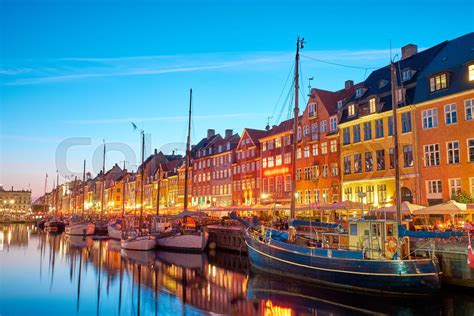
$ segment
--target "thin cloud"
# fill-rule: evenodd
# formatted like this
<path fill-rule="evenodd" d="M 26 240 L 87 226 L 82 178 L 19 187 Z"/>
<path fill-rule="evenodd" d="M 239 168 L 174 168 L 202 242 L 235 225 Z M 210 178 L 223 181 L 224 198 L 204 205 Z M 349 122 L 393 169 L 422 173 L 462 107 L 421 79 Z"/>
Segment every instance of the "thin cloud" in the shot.
<path fill-rule="evenodd" d="M 28 135 L 24 135 L 4 134 L 0 134 L 0 138 L 6 140 L 10 140 L 22 142 L 32 142 L 53 143 L 57 143 L 61 141 L 61 139 L 57 138 L 38 136 Z"/>
<path fill-rule="evenodd" d="M 158 75 L 183 72 L 196 72 L 223 69 L 231 69 L 255 71 L 255 66 L 272 66 L 292 62 L 293 52 L 272 51 L 262 52 L 216 53 L 178 55 L 172 55 L 109 57 L 102 58 L 98 57 L 71 57 L 37 62 L 36 67 L 18 67 L 0 68 L 0 74 L 9 74 L 10 80 L 5 80 L 3 84 L 13 86 L 55 83 L 94 78 Z M 372 50 L 349 50 L 315 51 L 308 50 L 303 53 L 311 57 L 334 62 L 350 62 L 362 66 L 370 62 L 372 67 L 376 61 L 388 60 L 390 53 L 388 49 Z"/>
<path fill-rule="evenodd" d="M 155 117 L 126 117 L 122 118 L 102 119 L 93 119 L 71 120 L 64 121 L 64 123 L 74 125 L 90 125 L 113 124 L 119 124 L 133 122 L 159 122 L 157 121 L 166 122 L 178 122 L 185 121 L 189 118 L 186 116 L 159 116 Z M 236 113 L 229 114 L 203 115 L 197 115 L 193 116 L 193 121 L 200 120 L 204 120 L 227 119 L 231 118 L 234 119 L 251 119 L 265 117 L 264 114 Z"/>

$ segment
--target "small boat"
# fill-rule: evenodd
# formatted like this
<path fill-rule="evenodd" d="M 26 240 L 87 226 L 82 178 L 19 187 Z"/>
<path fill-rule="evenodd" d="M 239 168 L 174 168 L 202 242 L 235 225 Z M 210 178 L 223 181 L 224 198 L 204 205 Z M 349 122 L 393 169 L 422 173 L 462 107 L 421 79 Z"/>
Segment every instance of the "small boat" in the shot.
<path fill-rule="evenodd" d="M 172 232 L 159 235 L 156 238 L 157 245 L 161 248 L 180 251 L 193 252 L 200 252 L 204 251 L 206 247 L 208 242 L 209 234 L 207 231 L 199 230 L 173 230 Z"/>
<path fill-rule="evenodd" d="M 49 220 L 49 221 L 45 223 L 44 228 L 45 226 L 44 230 L 51 233 L 59 233 L 63 231 L 64 231 L 65 225 L 65 223 L 55 217 L 54 217 Z"/>
<path fill-rule="evenodd" d="M 123 224 L 121 220 L 118 219 L 108 224 L 107 229 L 109 237 L 112 239 L 120 240 L 122 236 L 122 226 Z"/>
<path fill-rule="evenodd" d="M 136 233 L 130 233 L 129 231 L 129 235 L 124 238 L 125 237 L 122 237 L 121 242 L 121 247 L 122 249 L 131 250 L 137 250 L 146 251 L 154 249 L 156 246 L 156 241 L 155 236 L 147 234 L 141 235 L 135 232 Z"/>
<path fill-rule="evenodd" d="M 94 223 L 85 221 L 81 218 L 75 217 L 77 218 L 71 218 L 68 225 L 65 228 L 65 233 L 69 235 L 84 236 L 90 236 L 94 234 L 95 229 L 95 225 Z"/>

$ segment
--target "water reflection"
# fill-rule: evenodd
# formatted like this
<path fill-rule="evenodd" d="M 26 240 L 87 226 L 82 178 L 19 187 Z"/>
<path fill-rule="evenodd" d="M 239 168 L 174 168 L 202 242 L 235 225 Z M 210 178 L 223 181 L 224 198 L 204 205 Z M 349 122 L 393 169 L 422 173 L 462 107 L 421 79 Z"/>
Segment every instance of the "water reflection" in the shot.
<path fill-rule="evenodd" d="M 76 236 L 54 235 L 37 230 L 33 225 L 0 225 L 0 315 L 55 314 L 82 315 L 193 315 L 211 314 L 236 315 L 282 315 L 399 314 L 407 315 L 426 314 L 471 314 L 474 310 L 474 297 L 470 294 L 445 291 L 435 298 L 409 299 L 378 297 L 331 290 L 313 285 L 289 280 L 250 270 L 247 258 L 234 253 L 212 252 L 205 254 L 189 254 L 158 251 L 145 252 L 122 250 L 118 241 L 109 240 L 101 241 Z"/>

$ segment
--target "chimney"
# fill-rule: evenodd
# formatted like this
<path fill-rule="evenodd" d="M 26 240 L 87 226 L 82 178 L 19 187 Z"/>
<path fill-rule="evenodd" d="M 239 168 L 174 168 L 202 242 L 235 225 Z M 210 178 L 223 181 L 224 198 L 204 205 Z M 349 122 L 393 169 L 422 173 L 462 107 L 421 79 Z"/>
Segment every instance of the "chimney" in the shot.
<path fill-rule="evenodd" d="M 157 152 L 158 154 L 156 147 L 154 150 L 154 154 L 157 155 Z"/>
<path fill-rule="evenodd" d="M 346 80 L 345 83 L 345 90 L 346 90 L 352 87 L 354 84 L 353 80 Z"/>
<path fill-rule="evenodd" d="M 209 139 L 215 135 L 215 130 L 213 129 L 208 129 L 207 132 L 207 139 Z"/>
<path fill-rule="evenodd" d="M 417 45 L 412 44 L 408 44 L 404 46 L 401 49 L 402 56 L 402 60 L 412 56 L 416 54 L 417 54 Z"/>
<path fill-rule="evenodd" d="M 230 138 L 233 134 L 233 130 L 231 129 L 226 129 L 225 132 L 225 139 L 226 139 Z"/>

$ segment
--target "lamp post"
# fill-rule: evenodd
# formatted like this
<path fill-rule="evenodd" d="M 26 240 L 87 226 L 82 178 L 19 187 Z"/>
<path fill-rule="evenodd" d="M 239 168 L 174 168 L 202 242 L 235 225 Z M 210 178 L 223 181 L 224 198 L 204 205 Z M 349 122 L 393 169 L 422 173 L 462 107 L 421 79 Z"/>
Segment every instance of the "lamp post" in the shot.
<path fill-rule="evenodd" d="M 362 210 L 361 217 L 362 218 L 364 214 L 364 199 L 367 195 L 366 193 L 361 191 L 362 192 L 358 192 L 357 194 L 360 200 L 362 207 L 361 206 Z"/>

